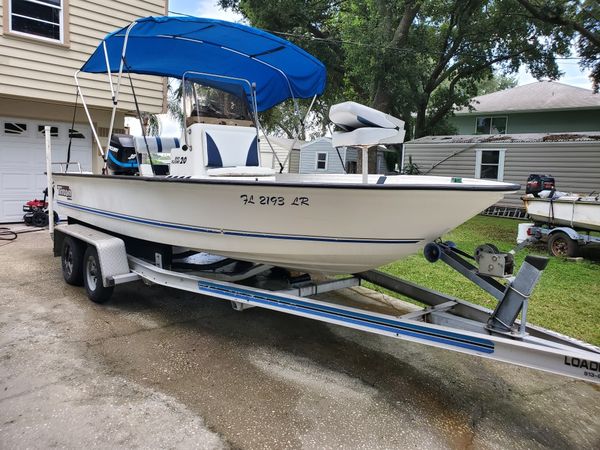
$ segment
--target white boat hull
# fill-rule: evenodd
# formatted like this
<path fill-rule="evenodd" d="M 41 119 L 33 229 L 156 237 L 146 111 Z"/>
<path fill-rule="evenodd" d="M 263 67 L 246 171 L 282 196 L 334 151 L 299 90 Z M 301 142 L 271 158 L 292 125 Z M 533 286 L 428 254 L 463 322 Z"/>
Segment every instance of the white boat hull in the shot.
<path fill-rule="evenodd" d="M 557 225 L 561 225 L 588 230 L 600 231 L 600 202 L 597 198 L 568 195 L 554 200 L 546 199 L 542 198 L 528 197 L 523 198 L 529 216 L 535 221 Z"/>
<path fill-rule="evenodd" d="M 300 183 L 298 176 L 283 174 L 275 180 L 259 181 L 214 179 L 190 180 L 117 176 L 54 174 L 58 202 L 71 218 L 120 234 L 150 241 L 199 250 L 229 257 L 310 272 L 355 273 L 374 268 L 418 252 L 423 246 L 464 222 L 503 197 L 514 185 L 486 182 L 479 180 L 463 180 L 463 184 L 451 184 L 449 178 L 400 176 L 386 178 L 384 187 L 375 184 L 380 176 L 371 176 L 369 187 L 359 184 L 360 176 L 321 176 L 310 182 Z M 318 181 L 328 179 L 329 185 Z"/>

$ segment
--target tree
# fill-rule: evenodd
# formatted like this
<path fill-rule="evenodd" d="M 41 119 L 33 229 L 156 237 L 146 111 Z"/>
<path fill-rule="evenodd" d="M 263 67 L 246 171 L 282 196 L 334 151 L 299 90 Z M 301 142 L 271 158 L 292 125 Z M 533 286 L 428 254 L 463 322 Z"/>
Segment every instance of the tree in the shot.
<path fill-rule="evenodd" d="M 517 0 L 522 7 L 534 18 L 546 23 L 554 25 L 569 32 L 575 32 L 577 36 L 578 51 L 581 58 L 580 65 L 591 70 L 594 92 L 598 92 L 600 88 L 600 3 L 596 0 Z"/>
<path fill-rule="evenodd" d="M 338 102 L 342 99 L 345 72 L 342 45 L 337 38 L 339 37 L 336 20 L 342 0 L 309 0 L 302 2 L 295 0 L 219 0 L 221 8 L 230 8 L 246 17 L 253 26 L 269 31 L 296 44 L 325 63 L 327 67 L 328 87 L 324 95 L 317 99 L 313 107 L 313 113 L 307 117 L 308 124 L 304 129 L 325 132 L 326 118 L 329 106 Z M 260 114 L 261 122 L 269 133 L 293 138 L 299 132 L 301 140 L 307 138 L 302 129 L 298 129 L 298 119 L 295 115 L 295 106 L 290 100 L 270 110 Z M 310 102 L 299 100 L 298 106 L 300 117 L 305 114 Z"/>
<path fill-rule="evenodd" d="M 382 49 L 375 64 L 355 48 L 347 48 L 347 54 L 352 63 L 347 66 L 350 71 L 365 65 L 376 74 L 371 79 L 370 104 L 377 109 L 399 113 L 407 120 L 407 108 L 416 114 L 414 126 L 416 138 L 433 132 L 455 108 L 467 104 L 470 98 L 478 94 L 477 86 L 480 81 L 489 78 L 497 66 L 503 73 L 514 73 L 523 65 L 527 65 L 534 75 L 556 78 L 559 74 L 554 55 L 568 53 L 568 45 L 549 24 L 534 24 L 534 19 L 515 12 L 516 3 L 512 0 L 487 1 L 479 0 L 432 0 L 420 2 L 415 0 L 395 1 L 373 0 L 353 0 L 358 9 L 366 7 L 366 11 L 357 22 L 357 10 L 349 11 L 347 21 L 352 24 L 350 30 L 354 36 L 368 35 L 371 42 L 378 42 Z"/>
<path fill-rule="evenodd" d="M 487 79 L 484 79 L 479 82 L 477 86 L 478 95 L 484 95 L 503 90 L 511 88 L 517 86 L 517 78 L 500 74 L 493 74 L 493 76 Z"/>
<path fill-rule="evenodd" d="M 144 134 L 148 136 L 158 136 L 160 133 L 160 121 L 157 115 L 153 113 L 141 112 L 141 124 L 143 127 Z"/>
<path fill-rule="evenodd" d="M 183 85 L 181 81 L 173 78 L 169 78 L 167 84 L 167 113 L 173 120 L 177 121 L 181 128 L 185 130 L 185 119 L 182 106 L 183 94 Z"/>
<path fill-rule="evenodd" d="M 518 0 L 345 0 L 306 0 L 302 2 L 291 0 L 220 0 L 221 6 L 235 9 L 246 17 L 252 25 L 277 33 L 295 42 L 322 60 L 329 70 L 328 88 L 321 104 L 327 106 L 343 98 L 349 98 L 402 118 L 417 137 L 436 132 L 446 126 L 446 119 L 454 109 L 468 104 L 470 98 L 478 94 L 478 85 L 492 76 L 496 69 L 505 74 L 515 73 L 523 64 L 537 77 L 557 78 L 560 74 L 554 56 L 569 54 L 569 43 L 574 30 L 559 29 L 524 12 Z"/>

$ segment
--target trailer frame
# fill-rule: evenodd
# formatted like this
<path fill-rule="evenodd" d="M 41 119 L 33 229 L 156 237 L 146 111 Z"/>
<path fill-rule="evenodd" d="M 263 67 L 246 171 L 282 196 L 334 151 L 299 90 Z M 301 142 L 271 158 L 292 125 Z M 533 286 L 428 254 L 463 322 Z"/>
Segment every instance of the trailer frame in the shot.
<path fill-rule="evenodd" d="M 546 223 L 541 223 L 533 222 L 521 225 L 526 226 L 528 238 L 522 243 L 518 242 L 519 245 L 526 245 L 530 243 L 541 242 L 547 243 L 549 253 L 554 256 L 560 256 L 575 257 L 580 254 L 581 249 L 592 247 L 596 248 L 600 246 L 600 237 L 591 235 L 592 230 L 585 230 L 578 228 L 574 228 L 567 226 L 556 226 Z M 552 246 L 554 236 L 559 236 L 566 244 L 563 252 L 557 253 Z"/>
<path fill-rule="evenodd" d="M 431 261 L 441 260 L 496 298 L 498 302 L 495 309 L 491 310 L 376 270 L 367 271 L 342 278 L 314 281 L 308 276 L 293 278 L 270 280 L 268 276 L 275 268 L 258 264 L 242 264 L 233 260 L 210 265 L 210 269 L 198 271 L 177 270 L 175 259 L 168 247 L 112 234 L 81 223 L 72 223 L 54 227 L 54 256 L 62 256 L 66 236 L 82 242 L 82 247 L 94 248 L 94 252 L 86 251 L 86 255 L 97 256 L 98 275 L 101 282 L 98 287 L 111 294 L 114 286 L 140 280 L 147 284 L 155 284 L 229 301 L 235 310 L 240 311 L 254 307 L 263 308 L 390 337 L 518 365 L 593 382 L 600 383 L 600 348 L 526 322 L 528 300 L 547 263 L 547 258 L 528 256 L 515 277 L 506 277 L 504 284 L 473 265 L 466 254 L 450 243 L 436 242 L 426 247 L 426 257 Z M 422 303 L 423 309 L 399 315 L 383 314 L 310 297 L 319 294 L 359 286 L 364 280 Z M 248 285 L 248 279 L 262 273 L 268 281 L 260 287 Z M 95 301 L 108 299 L 90 295 L 85 275 L 87 295 Z"/>

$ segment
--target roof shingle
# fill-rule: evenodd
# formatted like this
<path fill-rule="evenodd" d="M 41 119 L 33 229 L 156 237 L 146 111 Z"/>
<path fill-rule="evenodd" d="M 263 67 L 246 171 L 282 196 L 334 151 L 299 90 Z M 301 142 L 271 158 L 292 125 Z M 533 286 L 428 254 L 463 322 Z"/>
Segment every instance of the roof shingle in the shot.
<path fill-rule="evenodd" d="M 595 94 L 590 90 L 552 81 L 540 81 L 472 98 L 471 105 L 476 110 L 470 111 L 466 106 L 455 112 L 456 115 L 461 115 L 487 113 L 500 113 L 515 112 L 584 109 L 600 109 L 600 94 Z"/>

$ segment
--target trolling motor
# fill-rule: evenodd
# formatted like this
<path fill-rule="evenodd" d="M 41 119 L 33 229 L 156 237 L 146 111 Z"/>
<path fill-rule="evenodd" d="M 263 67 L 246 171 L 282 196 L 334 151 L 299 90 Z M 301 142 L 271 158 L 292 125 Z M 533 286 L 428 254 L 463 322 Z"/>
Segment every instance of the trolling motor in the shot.
<path fill-rule="evenodd" d="M 47 200 L 48 192 L 47 188 L 43 190 L 44 196 L 42 200 L 36 199 L 26 202 L 23 206 L 24 215 L 23 220 L 25 224 L 37 227 L 44 227 L 49 224 L 48 211 L 48 204 Z M 59 217 L 56 211 L 54 211 L 54 221 L 56 224 L 59 220 Z"/>

